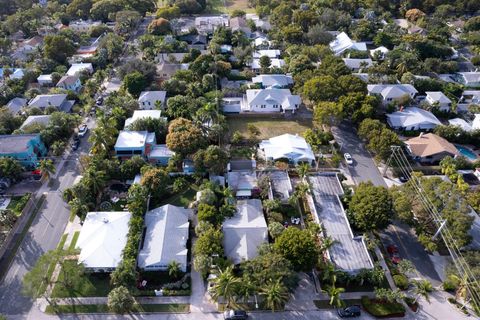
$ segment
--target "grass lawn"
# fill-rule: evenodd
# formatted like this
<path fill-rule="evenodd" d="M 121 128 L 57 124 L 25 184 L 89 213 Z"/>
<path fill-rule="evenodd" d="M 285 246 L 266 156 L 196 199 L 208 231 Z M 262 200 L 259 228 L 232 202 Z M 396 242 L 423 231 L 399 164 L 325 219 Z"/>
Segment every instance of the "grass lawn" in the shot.
<path fill-rule="evenodd" d="M 64 246 L 67 238 L 68 234 L 63 234 L 57 246 L 57 249 L 63 249 Z"/>
<path fill-rule="evenodd" d="M 300 121 L 294 120 L 276 119 L 270 120 L 266 118 L 248 117 L 244 118 L 227 118 L 230 137 L 235 131 L 239 131 L 244 137 L 248 137 L 247 124 L 253 124 L 259 129 L 260 133 L 259 139 L 268 139 L 268 138 L 287 133 L 301 135 L 307 129 L 312 128 L 312 122 L 309 120 L 302 120 Z"/>
<path fill-rule="evenodd" d="M 16 216 L 20 216 L 22 212 L 23 209 L 30 198 L 31 195 L 32 194 L 28 193 L 22 196 L 13 196 L 10 198 L 10 202 L 7 207 L 6 209 L 12 210 L 16 215 Z"/>
<path fill-rule="evenodd" d="M 177 206 L 184 207 L 188 207 L 188 206 L 195 198 L 197 190 L 198 192 L 198 187 L 192 184 L 189 188 L 182 192 L 174 195 L 164 200 L 160 205 L 171 204 Z"/>
<path fill-rule="evenodd" d="M 69 246 L 70 251 L 71 250 L 75 249 L 76 243 L 79 237 L 80 231 L 76 231 L 73 236 L 71 242 Z"/>
<path fill-rule="evenodd" d="M 190 306 L 189 304 L 135 304 L 132 312 L 137 313 L 149 313 L 147 312 L 156 313 L 165 312 L 170 313 L 172 312 L 185 313 L 189 312 Z M 56 312 L 59 313 L 111 313 L 107 305 L 98 304 L 96 305 L 60 305 L 56 307 Z M 54 308 L 49 305 L 46 309 L 46 313 L 52 314 L 55 313 Z"/>
<path fill-rule="evenodd" d="M 211 6 L 211 11 L 207 6 L 206 12 L 215 13 L 230 13 L 235 10 L 241 10 L 246 12 L 247 13 L 255 13 L 255 9 L 248 6 L 248 0 L 210 0 L 207 4 Z"/>
<path fill-rule="evenodd" d="M 334 309 L 334 307 L 330 305 L 328 300 L 314 300 L 313 302 L 318 309 Z M 359 305 L 361 305 L 361 300 L 359 299 L 345 299 L 343 300 L 346 304 L 346 306 Z"/>

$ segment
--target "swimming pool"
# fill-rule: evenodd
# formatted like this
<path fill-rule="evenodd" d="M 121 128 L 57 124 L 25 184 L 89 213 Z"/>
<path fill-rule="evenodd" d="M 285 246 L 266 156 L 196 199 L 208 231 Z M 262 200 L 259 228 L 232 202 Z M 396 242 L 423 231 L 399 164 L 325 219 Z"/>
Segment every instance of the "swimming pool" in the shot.
<path fill-rule="evenodd" d="M 455 145 L 455 146 L 460 153 L 464 156 L 470 160 L 474 161 L 477 159 L 477 155 L 471 150 L 462 146 L 458 145 Z"/>

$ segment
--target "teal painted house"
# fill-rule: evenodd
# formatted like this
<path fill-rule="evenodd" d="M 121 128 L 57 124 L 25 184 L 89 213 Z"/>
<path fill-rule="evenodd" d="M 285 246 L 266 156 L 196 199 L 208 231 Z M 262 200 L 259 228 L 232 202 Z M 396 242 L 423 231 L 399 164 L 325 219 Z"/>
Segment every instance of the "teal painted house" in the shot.
<path fill-rule="evenodd" d="M 17 135 L 0 135 L 0 157 L 11 157 L 19 160 L 24 167 L 29 168 L 34 168 L 38 166 L 41 157 L 45 157 L 47 154 L 47 149 L 41 140 L 39 134 L 19 134 Z"/>

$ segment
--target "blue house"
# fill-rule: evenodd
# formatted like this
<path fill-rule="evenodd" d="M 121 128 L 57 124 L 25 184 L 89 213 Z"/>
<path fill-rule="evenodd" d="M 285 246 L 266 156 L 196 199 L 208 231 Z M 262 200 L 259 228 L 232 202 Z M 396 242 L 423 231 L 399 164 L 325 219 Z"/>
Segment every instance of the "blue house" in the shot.
<path fill-rule="evenodd" d="M 45 157 L 47 154 L 47 149 L 41 140 L 39 134 L 19 134 L 17 135 L 0 135 L 0 157 L 11 157 L 19 160 L 22 165 L 27 168 L 34 168 L 38 166 L 41 157 Z"/>
<path fill-rule="evenodd" d="M 145 158 L 149 155 L 151 150 L 152 146 L 156 144 L 155 133 L 150 133 L 146 131 L 120 131 L 118 138 L 114 147 L 117 156 L 121 159 L 127 159 L 135 155 L 139 155 Z"/>
<path fill-rule="evenodd" d="M 172 158 L 175 153 L 169 149 L 168 148 L 167 146 L 163 144 L 164 145 L 154 145 L 151 150 L 150 154 L 148 155 L 148 159 L 150 163 L 151 163 L 162 166 L 167 166 L 169 161 L 171 157 Z"/>

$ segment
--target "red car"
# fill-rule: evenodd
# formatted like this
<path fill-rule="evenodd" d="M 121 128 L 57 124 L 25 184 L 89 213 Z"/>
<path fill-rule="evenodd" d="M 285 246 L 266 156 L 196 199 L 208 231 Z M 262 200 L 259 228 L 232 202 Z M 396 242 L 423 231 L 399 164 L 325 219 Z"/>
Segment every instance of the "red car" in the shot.
<path fill-rule="evenodd" d="M 401 259 L 399 255 L 399 251 L 397 246 L 395 245 L 391 245 L 387 246 L 387 252 L 389 253 L 392 263 L 397 264 L 401 261 Z"/>

